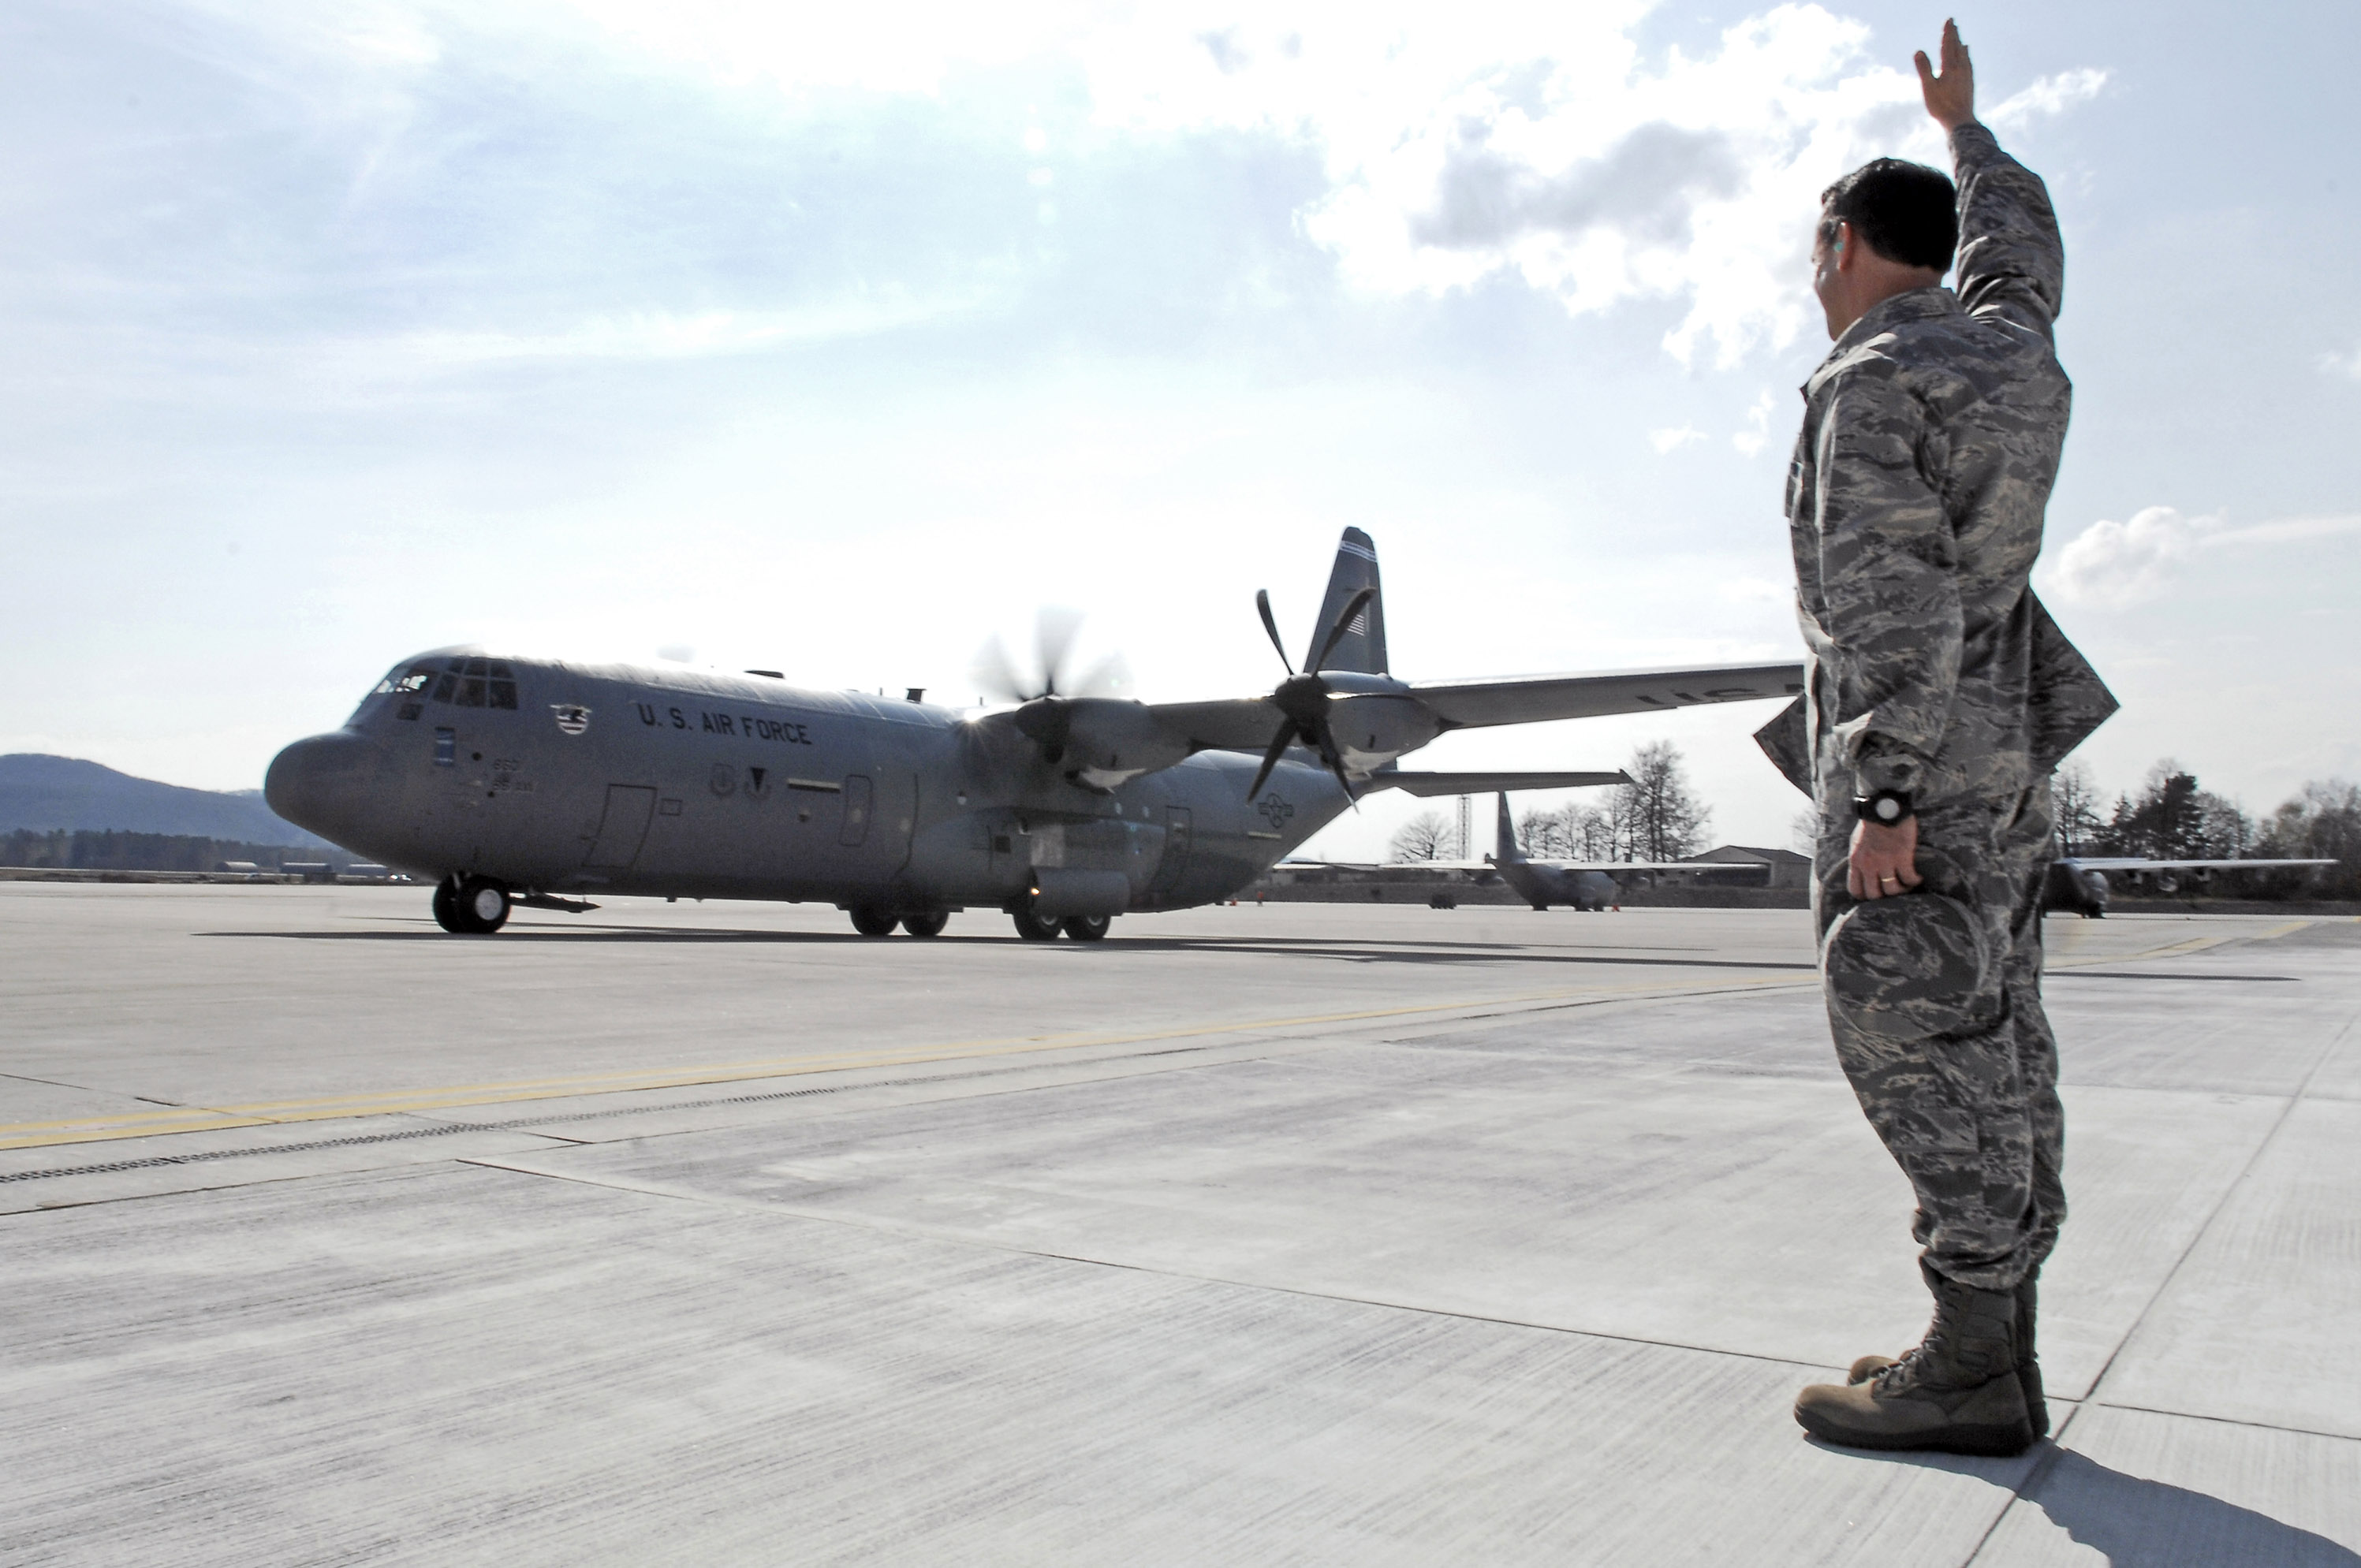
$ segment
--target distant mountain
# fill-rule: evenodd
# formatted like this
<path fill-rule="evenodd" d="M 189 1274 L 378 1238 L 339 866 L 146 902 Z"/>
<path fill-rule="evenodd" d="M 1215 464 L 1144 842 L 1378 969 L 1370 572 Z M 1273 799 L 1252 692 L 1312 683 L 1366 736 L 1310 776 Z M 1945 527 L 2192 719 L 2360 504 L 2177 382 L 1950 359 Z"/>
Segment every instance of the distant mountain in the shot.
<path fill-rule="evenodd" d="M 42 754 L 23 753 L 0 756 L 0 832 L 21 828 L 42 831 L 111 829 L 323 849 L 328 844 L 271 813 L 258 791 L 220 792 L 184 787 L 137 778 L 92 762 Z"/>

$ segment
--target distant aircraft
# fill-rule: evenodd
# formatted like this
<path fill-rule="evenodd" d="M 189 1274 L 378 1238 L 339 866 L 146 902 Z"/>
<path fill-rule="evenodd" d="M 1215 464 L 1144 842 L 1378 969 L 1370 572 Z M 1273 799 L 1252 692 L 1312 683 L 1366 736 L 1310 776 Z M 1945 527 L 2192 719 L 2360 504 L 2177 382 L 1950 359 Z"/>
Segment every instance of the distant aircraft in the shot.
<path fill-rule="evenodd" d="M 1365 794 L 1391 787 L 1427 796 L 1596 783 L 1599 773 L 1404 773 L 1394 763 L 1447 730 L 1780 697 L 1802 689 L 1795 662 L 1410 684 L 1389 674 L 1376 551 L 1366 532 L 1345 529 L 1302 670 L 1289 660 L 1265 593 L 1257 607 L 1288 674 L 1266 696 L 1159 705 L 1060 690 L 1071 631 L 1042 637 L 1040 687 L 1013 706 L 981 712 L 789 686 L 776 672 L 720 673 L 489 656 L 478 648 L 440 649 L 397 664 L 340 729 L 292 742 L 270 764 L 265 796 L 280 816 L 372 860 L 435 882 L 433 912 L 447 931 L 485 934 L 500 929 L 514 905 L 580 912 L 586 894 L 833 902 L 863 935 L 937 936 L 956 909 L 1003 909 L 1027 939 L 1104 938 L 1116 914 L 1197 905 L 1232 896 Z"/>
<path fill-rule="evenodd" d="M 1325 861 L 1291 861 L 1297 870 L 1341 873 L 1344 885 L 1433 885 L 1438 872 L 1480 885 L 1506 884 L 1539 912 L 1562 904 L 1587 913 L 1606 909 L 1619 899 L 1627 876 L 1676 874 L 1726 879 L 1768 874 L 1768 866 L 1759 863 L 1697 861 L 1586 861 L 1529 859 L 1520 846 L 1510 813 L 1507 792 L 1499 790 L 1496 850 L 1477 861 L 1420 861 L 1385 863 Z M 1564 776 L 1551 785 L 1516 784 L 1515 788 L 1563 788 L 1630 783 L 1628 774 L 1619 772 Z M 1440 909 L 1457 906 L 1449 892 L 1437 892 L 1429 902 Z"/>
<path fill-rule="evenodd" d="M 2081 914 L 2089 918 L 2105 917 L 2111 888 L 2110 875 L 2127 878 L 2136 885 L 2153 884 L 2158 892 L 2169 895 L 2179 891 L 2185 878 L 2202 885 L 2211 883 L 2219 872 L 2277 869 L 2318 868 L 2338 864 L 2334 859 L 2200 860 L 2079 857 L 2062 858 L 2053 862 L 2043 893 L 2044 911 Z"/>
<path fill-rule="evenodd" d="M 1498 876 L 1538 912 L 1555 905 L 1570 905 L 1578 912 L 1597 912 L 1618 901 L 1623 883 L 1620 877 L 1642 873 L 1728 873 L 1754 871 L 1759 868 L 1692 861 L 1587 861 L 1530 859 L 1518 842 L 1505 791 L 1497 795 L 1497 850 L 1485 860 Z"/>

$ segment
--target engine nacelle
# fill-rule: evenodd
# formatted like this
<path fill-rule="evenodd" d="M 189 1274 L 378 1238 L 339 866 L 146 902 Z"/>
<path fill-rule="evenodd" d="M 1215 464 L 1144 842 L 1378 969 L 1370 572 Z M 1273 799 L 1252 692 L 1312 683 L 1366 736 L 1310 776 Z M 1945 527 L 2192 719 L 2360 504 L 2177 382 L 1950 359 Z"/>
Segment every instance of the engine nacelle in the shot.
<path fill-rule="evenodd" d="M 1441 725 L 1432 711 L 1412 698 L 1395 695 L 1371 694 L 1331 697 L 1327 710 L 1330 729 L 1348 772 L 1363 774 L 1433 741 L 1441 731 Z"/>
<path fill-rule="evenodd" d="M 1170 733 L 1142 703 L 1131 699 L 1078 698 L 1067 702 L 1067 724 L 1061 765 L 1080 782 L 1097 789 L 1112 789 L 1140 775 L 1177 764 L 1191 753 L 1187 740 Z"/>

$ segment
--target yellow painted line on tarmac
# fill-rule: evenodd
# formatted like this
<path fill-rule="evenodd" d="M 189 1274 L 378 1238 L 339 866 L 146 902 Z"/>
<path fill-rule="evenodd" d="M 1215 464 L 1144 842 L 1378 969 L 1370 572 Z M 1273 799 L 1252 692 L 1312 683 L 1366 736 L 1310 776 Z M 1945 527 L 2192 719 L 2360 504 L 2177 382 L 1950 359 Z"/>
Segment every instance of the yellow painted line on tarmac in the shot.
<path fill-rule="evenodd" d="M 2301 928 L 2311 922 L 2298 921 L 2266 932 L 2214 934 L 2184 939 L 2180 941 L 2130 952 L 2111 954 L 2080 954 L 2048 964 L 2048 969 L 2069 969 L 2089 967 L 2101 964 L 2141 961 L 2153 959 L 2186 956 L 2234 941 L 2257 939 L 2284 935 L 2289 931 Z"/>
<path fill-rule="evenodd" d="M 1195 1025 L 1162 1030 L 1116 1034 L 1093 1033 L 982 1039 L 936 1046 L 730 1063 L 661 1071 L 621 1071 L 300 1100 L 286 1100 L 0 1125 L 0 1151 L 141 1138 L 166 1135 L 446 1110 L 484 1105 L 745 1081 L 968 1058 L 981 1058 L 1368 1021 L 1588 997 L 1760 989 L 1817 983 L 1784 975 L 1758 980 L 1726 979 L 1674 986 L 1640 981 L 1408 1006 Z"/>

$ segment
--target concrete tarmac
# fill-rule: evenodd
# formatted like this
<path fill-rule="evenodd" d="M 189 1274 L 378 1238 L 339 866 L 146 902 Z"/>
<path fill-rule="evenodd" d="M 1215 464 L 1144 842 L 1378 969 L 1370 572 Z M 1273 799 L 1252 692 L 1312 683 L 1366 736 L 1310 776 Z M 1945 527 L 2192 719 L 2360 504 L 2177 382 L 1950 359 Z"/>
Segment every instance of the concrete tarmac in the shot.
<path fill-rule="evenodd" d="M 432 927 L 423 889 L 7 884 L 0 900 L 0 1563 L 1352 1563 L 2361 1564 L 2361 921 L 2206 916 L 2050 920 L 2052 1012 L 2062 1041 L 2072 1215 L 2044 1282 L 2044 1348 L 2057 1439 L 2011 1462 L 1850 1453 L 1806 1440 L 1788 1413 L 1796 1388 L 1924 1328 L 1903 1183 L 1831 1060 L 1801 913 L 1231 906 L 1121 920 L 1106 944 L 1021 944 L 1002 916 L 959 916 L 940 939 L 859 939 L 835 910 L 620 901 L 586 916 L 524 912 L 498 938 L 451 938 Z"/>

